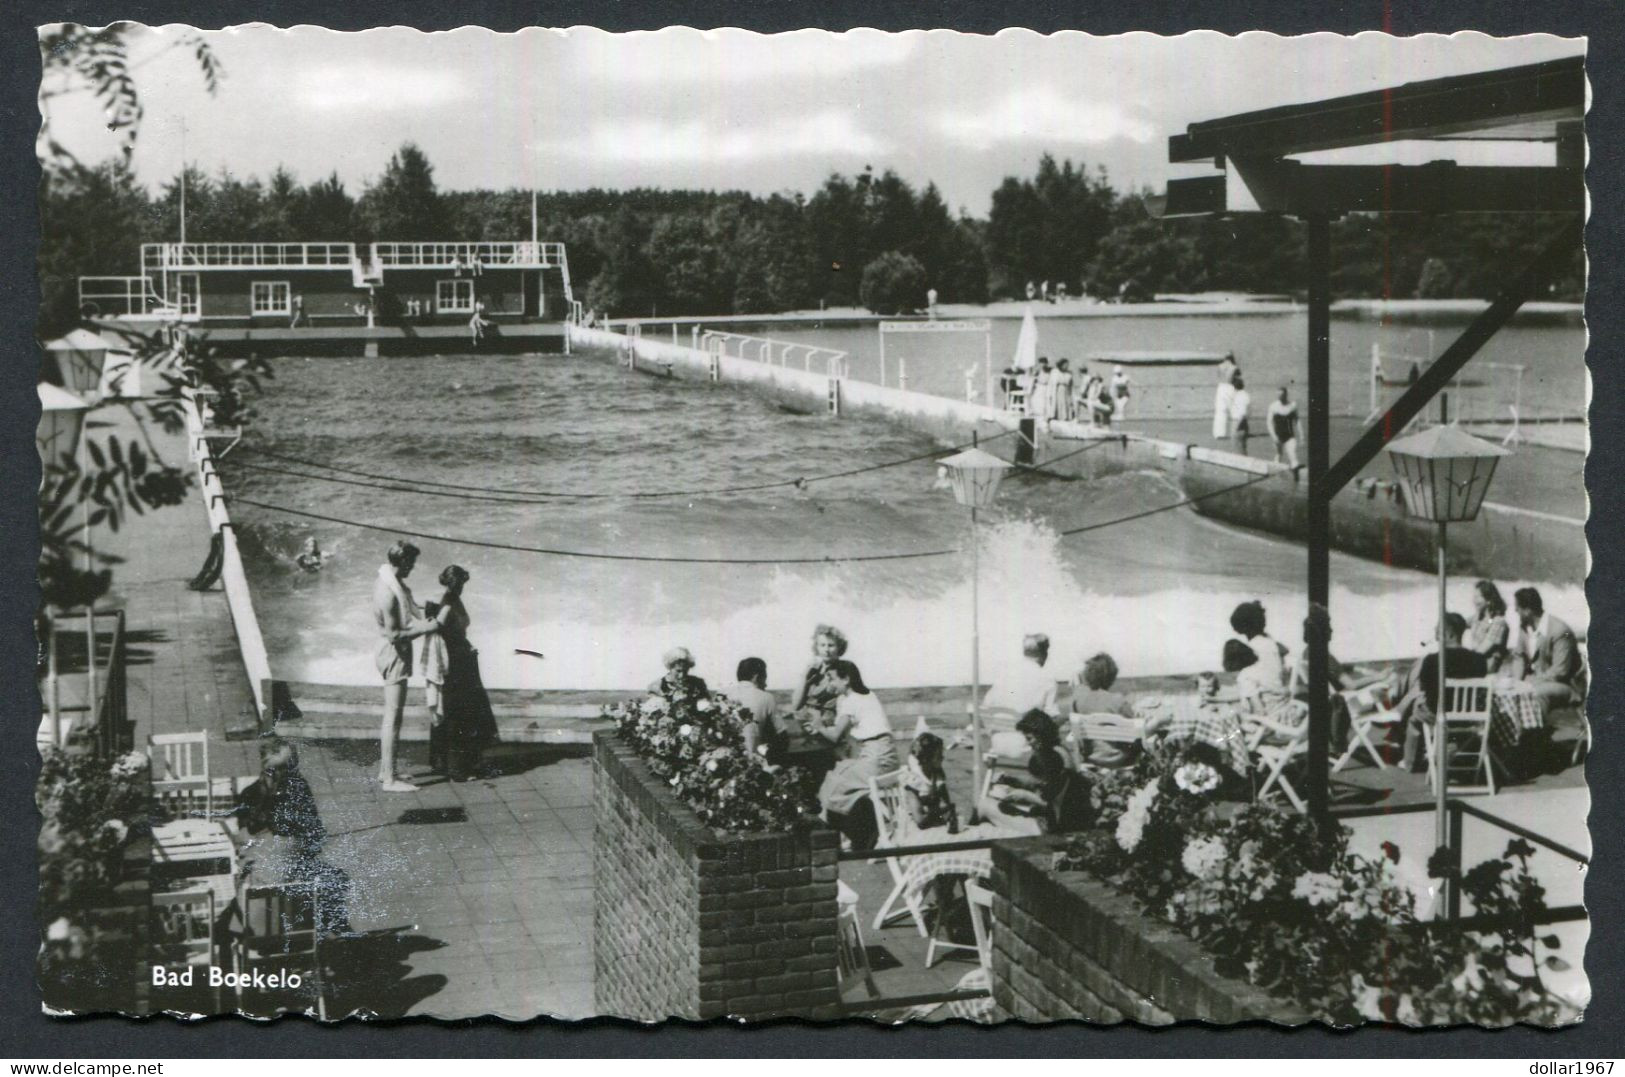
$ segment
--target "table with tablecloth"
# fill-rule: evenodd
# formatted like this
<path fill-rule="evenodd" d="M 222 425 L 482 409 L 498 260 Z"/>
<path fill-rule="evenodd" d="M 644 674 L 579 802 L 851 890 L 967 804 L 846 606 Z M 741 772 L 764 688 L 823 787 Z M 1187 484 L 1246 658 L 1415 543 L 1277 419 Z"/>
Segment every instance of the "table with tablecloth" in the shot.
<path fill-rule="evenodd" d="M 1528 682 L 1506 679 L 1492 680 L 1491 733 L 1492 741 L 1497 749 L 1515 749 L 1525 732 L 1544 729 L 1545 721 L 1538 694 Z"/>
<path fill-rule="evenodd" d="M 1142 697 L 1133 704 L 1136 716 L 1143 724 L 1158 721 L 1158 729 L 1174 740 L 1187 739 L 1211 744 L 1224 752 L 1231 769 L 1238 775 L 1247 775 L 1251 765 L 1248 749 L 1248 737 L 1241 714 L 1232 705 L 1207 701 L 1195 694 Z"/>

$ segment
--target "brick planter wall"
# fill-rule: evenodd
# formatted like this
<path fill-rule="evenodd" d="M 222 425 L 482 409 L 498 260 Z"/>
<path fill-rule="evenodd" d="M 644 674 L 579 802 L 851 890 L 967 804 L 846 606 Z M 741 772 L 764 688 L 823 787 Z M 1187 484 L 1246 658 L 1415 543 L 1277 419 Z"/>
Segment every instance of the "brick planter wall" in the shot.
<path fill-rule="evenodd" d="M 838 997 L 836 978 L 836 832 L 821 828 L 802 833 L 730 835 L 706 827 L 612 731 L 594 734 L 595 888 L 595 1007 L 599 1013 L 639 1019 L 796 1016 L 831 1016 Z"/>
<path fill-rule="evenodd" d="M 1265 1020 L 1296 1024 L 1308 1022 L 1308 1015 L 1249 984 L 1219 974 L 1202 947 L 1167 924 L 1145 918 L 1130 899 L 1084 873 L 1052 871 L 1052 856 L 1063 840 L 1035 837 L 993 845 L 993 995 L 999 1007 L 1017 1019 L 1035 1022 L 1074 1019 L 1111 1023 L 1129 1020 L 1152 1025 L 1195 1019 L 1218 1023 Z"/>

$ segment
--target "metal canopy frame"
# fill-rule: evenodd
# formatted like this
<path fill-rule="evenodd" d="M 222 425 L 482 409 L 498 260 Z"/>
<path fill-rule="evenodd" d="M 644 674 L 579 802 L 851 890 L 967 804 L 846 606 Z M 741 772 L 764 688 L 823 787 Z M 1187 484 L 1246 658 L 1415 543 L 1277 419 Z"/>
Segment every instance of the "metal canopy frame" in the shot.
<path fill-rule="evenodd" d="M 1322 101 L 1263 110 L 1197 123 L 1169 139 L 1170 163 L 1212 160 L 1221 175 L 1170 180 L 1162 216 L 1261 211 L 1296 215 L 1305 221 L 1307 233 L 1307 578 L 1309 602 L 1329 605 L 1330 502 L 1427 404 L 1551 276 L 1582 237 L 1585 211 L 1583 120 L 1586 102 L 1584 56 L 1427 81 Z M 1544 251 L 1524 269 L 1336 463 L 1329 453 L 1331 220 L 1355 213 L 1555 212 L 1572 215 Z M 1418 166 L 1311 164 L 1292 159 L 1293 155 L 1413 140 L 1436 141 L 1480 140 L 1553 142 L 1556 164 L 1548 167 L 1464 167 L 1447 160 Z M 1306 793 L 1311 814 L 1329 820 L 1329 735 L 1332 722 L 1327 638 L 1307 639 L 1310 704 Z"/>

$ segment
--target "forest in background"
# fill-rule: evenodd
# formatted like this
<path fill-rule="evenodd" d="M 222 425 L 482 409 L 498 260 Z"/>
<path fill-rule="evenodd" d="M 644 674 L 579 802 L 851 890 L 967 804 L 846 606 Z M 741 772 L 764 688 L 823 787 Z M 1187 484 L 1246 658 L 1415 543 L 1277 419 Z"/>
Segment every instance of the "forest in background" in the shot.
<path fill-rule="evenodd" d="M 1158 221 L 1146 209 L 1144 192 L 1119 192 L 1104 171 L 1045 154 L 1030 177 L 1007 176 L 994 192 L 986 219 L 951 212 L 934 183 L 918 189 L 892 171 L 833 174 L 812 194 L 640 189 L 540 193 L 536 199 L 540 239 L 566 243 L 576 297 L 601 314 L 617 317 L 744 314 L 827 307 L 863 307 L 886 315 L 922 308 L 929 288 L 945 303 L 1023 297 L 1030 282 L 1105 299 L 1147 300 L 1156 294 L 1216 291 L 1295 295 L 1303 292 L 1304 238 L 1300 221 L 1270 214 Z M 193 242 L 512 240 L 530 237 L 532 197 L 528 190 L 441 191 L 424 152 L 409 143 L 396 151 L 378 178 L 352 194 L 335 174 L 306 184 L 283 168 L 264 179 L 186 171 L 187 240 Z M 1490 298 L 1509 267 L 1528 263 L 1559 226 L 1550 215 L 1447 214 L 1344 217 L 1333 225 L 1333 292 L 1340 297 Z M 180 176 L 151 193 L 122 161 L 48 167 L 41 186 L 41 333 L 56 333 L 78 320 L 76 280 L 79 275 L 127 275 L 139 272 L 139 244 L 179 238 Z M 1548 298 L 1579 301 L 1584 291 L 1584 254 L 1577 248 Z"/>

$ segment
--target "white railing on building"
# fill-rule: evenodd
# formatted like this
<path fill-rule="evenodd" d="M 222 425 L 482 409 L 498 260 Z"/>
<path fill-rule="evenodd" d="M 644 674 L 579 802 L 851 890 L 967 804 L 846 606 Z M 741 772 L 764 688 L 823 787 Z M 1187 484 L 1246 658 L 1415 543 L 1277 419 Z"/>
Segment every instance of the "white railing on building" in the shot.
<path fill-rule="evenodd" d="M 130 317 L 146 315 L 166 309 L 163 299 L 154 289 L 150 280 L 145 277 L 80 277 L 78 283 L 79 308 L 101 317 Z"/>
<path fill-rule="evenodd" d="M 706 330 L 699 336 L 700 350 L 713 351 L 718 355 L 758 362 L 771 366 L 788 367 L 798 362 L 804 371 L 813 371 L 815 362 L 820 364 L 830 377 L 847 377 L 849 369 L 849 352 L 800 342 L 793 342 L 711 330 Z"/>
<path fill-rule="evenodd" d="M 493 268 L 500 267 L 555 268 L 564 266 L 564 244 L 555 242 L 380 242 L 371 245 L 372 263 L 382 268 Z"/>
<path fill-rule="evenodd" d="M 208 268 L 295 269 L 308 268 L 347 268 L 356 258 L 356 246 L 351 243 L 327 242 L 287 243 L 169 243 L 143 245 L 143 270 L 148 273 Z"/>

